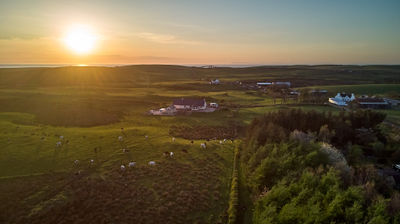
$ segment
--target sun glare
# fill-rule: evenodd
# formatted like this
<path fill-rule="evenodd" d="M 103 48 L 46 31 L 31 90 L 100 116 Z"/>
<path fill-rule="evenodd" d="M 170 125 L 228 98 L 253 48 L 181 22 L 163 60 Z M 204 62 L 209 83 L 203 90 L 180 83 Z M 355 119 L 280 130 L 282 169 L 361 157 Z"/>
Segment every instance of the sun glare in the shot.
<path fill-rule="evenodd" d="M 69 49 L 78 54 L 88 54 L 93 51 L 94 48 L 97 40 L 97 36 L 96 35 L 93 31 L 91 27 L 83 25 L 72 26 L 67 32 L 63 40 L 65 44 Z"/>

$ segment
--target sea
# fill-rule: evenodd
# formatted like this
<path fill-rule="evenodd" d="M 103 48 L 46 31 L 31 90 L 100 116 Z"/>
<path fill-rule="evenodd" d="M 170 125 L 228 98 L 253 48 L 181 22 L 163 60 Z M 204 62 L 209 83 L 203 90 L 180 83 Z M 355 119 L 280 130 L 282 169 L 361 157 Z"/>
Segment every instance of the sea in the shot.
<path fill-rule="evenodd" d="M 242 68 L 246 67 L 263 66 L 267 66 L 269 65 L 261 64 L 217 64 L 213 65 L 207 64 L 0 64 L 0 68 L 47 68 L 58 67 L 79 66 L 83 66 L 114 67 L 128 66 L 135 65 L 176 65 L 192 67 L 203 67 L 207 68 L 218 67 L 225 67 Z M 277 66 L 275 65 L 270 65 L 273 66 Z"/>

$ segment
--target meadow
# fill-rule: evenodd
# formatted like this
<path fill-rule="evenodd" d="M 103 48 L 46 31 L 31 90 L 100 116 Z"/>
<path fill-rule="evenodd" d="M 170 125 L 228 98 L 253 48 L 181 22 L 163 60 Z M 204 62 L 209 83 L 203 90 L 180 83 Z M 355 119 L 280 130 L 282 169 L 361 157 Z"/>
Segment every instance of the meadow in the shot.
<path fill-rule="evenodd" d="M 392 83 L 400 82 L 398 74 L 400 68 L 395 66 L 380 67 L 368 66 L 364 67 L 308 66 L 238 68 L 221 68 L 211 69 L 176 66 L 146 66 L 142 65 L 111 68 L 89 67 L 0 69 L 0 223 L 222 223 L 226 222 L 235 147 L 239 146 L 243 131 L 252 119 L 268 111 L 297 108 L 338 113 L 338 109 L 323 105 L 274 104 L 270 97 L 255 90 L 244 90 L 233 83 L 237 81 L 260 80 L 292 80 L 295 85 L 300 86 L 333 84 L 337 85 L 350 84 L 347 88 L 363 89 L 376 88 L 377 77 L 369 74 L 382 74 L 382 80 Z M 223 109 L 213 113 L 199 113 L 169 117 L 151 116 L 147 114 L 148 110 L 170 105 L 173 98 L 194 97 L 204 98 L 209 102 L 218 102 Z M 229 132 L 226 136 L 235 136 L 236 140 L 219 143 L 231 127 L 237 127 L 237 133 Z M 373 94 L 383 94 L 387 91 L 398 91 L 398 84 L 390 84 L 391 88 L 382 87 Z M 208 85 L 208 80 L 218 78 L 225 84 L 214 86 Z M 131 161 L 137 162 L 135 167 L 120 171 L 120 165 L 126 165 Z M 349 70 L 355 71 L 351 81 L 343 81 L 339 76 L 347 76 Z M 165 152 L 174 152 L 173 158 L 164 155 Z M 208 143 L 205 150 L 199 146 L 204 142 Z M 149 166 L 148 161 L 156 161 L 156 166 Z M 391 117 L 397 119 L 398 114 L 395 110 Z M 338 82 L 325 81 L 333 78 Z"/>
<path fill-rule="evenodd" d="M 306 88 L 322 89 L 326 90 L 332 94 L 332 95 L 339 92 L 353 93 L 358 95 L 379 96 L 385 96 L 389 97 L 398 96 L 400 93 L 400 84 L 363 84 L 359 85 L 335 85 L 315 86 L 311 86 Z"/>

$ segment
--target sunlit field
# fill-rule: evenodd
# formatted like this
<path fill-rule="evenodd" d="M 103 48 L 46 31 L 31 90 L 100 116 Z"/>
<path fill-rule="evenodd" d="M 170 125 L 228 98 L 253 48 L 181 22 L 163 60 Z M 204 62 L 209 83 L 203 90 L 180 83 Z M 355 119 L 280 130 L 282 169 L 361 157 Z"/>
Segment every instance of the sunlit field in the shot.
<path fill-rule="evenodd" d="M 79 68 L 75 67 L 30 69 L 0 69 L 0 202 L 0 221 L 7 223 L 217 223 L 225 223 L 228 217 L 227 213 L 235 147 L 239 147 L 246 127 L 254 118 L 270 111 L 300 108 L 306 111 L 316 110 L 336 114 L 341 110 L 325 105 L 299 104 L 295 101 L 275 102 L 269 95 L 258 90 L 246 90 L 234 83 L 239 80 L 246 81 L 252 76 L 260 80 L 267 79 L 261 74 L 261 68 L 246 71 L 227 69 L 207 69 L 173 66 L 135 66 L 116 68 Z M 174 98 L 193 97 L 204 98 L 209 102 L 218 102 L 222 109 L 213 113 L 194 113 L 190 115 L 166 116 L 153 116 L 146 114 L 149 110 L 170 105 Z M 288 79 L 293 76 L 284 77 L 277 75 L 269 68 L 263 68 L 273 79 Z M 209 85 L 207 79 L 220 78 L 223 84 L 216 86 Z M 304 78 L 298 85 L 316 82 Z M 234 134 L 225 132 L 230 129 L 237 129 Z M 129 162 L 136 162 L 135 167 L 128 167 Z M 206 149 L 199 147 L 205 141 L 207 145 Z M 399 117 L 396 112 L 391 112 L 393 118 Z M 149 161 L 154 161 L 157 165 L 149 166 Z M 121 165 L 125 165 L 127 170 L 121 171 Z M 379 94 L 386 94 L 384 90 L 379 90 Z M 173 157 L 169 156 L 170 151 L 174 153 Z"/>

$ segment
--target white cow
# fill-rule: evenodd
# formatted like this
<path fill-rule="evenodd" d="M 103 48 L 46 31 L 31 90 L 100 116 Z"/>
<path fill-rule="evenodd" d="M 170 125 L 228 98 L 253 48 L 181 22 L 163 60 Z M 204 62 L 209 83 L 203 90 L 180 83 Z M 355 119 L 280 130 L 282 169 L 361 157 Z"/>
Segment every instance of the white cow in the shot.
<path fill-rule="evenodd" d="M 174 138 L 173 136 L 172 141 L 175 142 L 176 138 L 175 140 L 175 136 Z"/>
<path fill-rule="evenodd" d="M 148 163 L 151 167 L 152 166 L 156 165 L 156 162 L 155 161 L 151 161 Z"/>
<path fill-rule="evenodd" d="M 221 141 L 218 142 L 221 144 L 223 144 L 223 142 Z"/>
<path fill-rule="evenodd" d="M 90 161 L 91 166 L 94 162 L 94 160 L 92 158 Z"/>
<path fill-rule="evenodd" d="M 171 158 L 174 157 L 174 153 L 172 152 L 170 152 L 170 156 Z"/>
<path fill-rule="evenodd" d="M 58 137 L 62 140 L 64 139 L 64 136 L 62 136 Z"/>
<path fill-rule="evenodd" d="M 126 168 L 125 165 L 121 165 L 120 167 L 121 171 L 125 171 Z"/>
<path fill-rule="evenodd" d="M 202 143 L 200 144 L 201 148 L 206 149 L 206 144 L 204 143 Z"/>
<path fill-rule="evenodd" d="M 146 135 L 145 138 L 148 139 L 148 135 Z"/>
<path fill-rule="evenodd" d="M 57 147 L 61 147 L 62 143 L 63 142 L 58 141 L 56 144 Z"/>
<path fill-rule="evenodd" d="M 75 160 L 74 163 L 76 165 L 80 164 L 79 163 L 79 160 Z"/>
<path fill-rule="evenodd" d="M 136 162 L 129 162 L 128 167 L 130 168 L 135 166 L 136 164 Z"/>
<path fill-rule="evenodd" d="M 118 136 L 118 139 L 119 141 L 123 141 L 123 137 L 122 136 Z"/>

